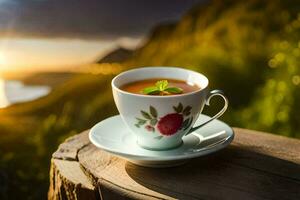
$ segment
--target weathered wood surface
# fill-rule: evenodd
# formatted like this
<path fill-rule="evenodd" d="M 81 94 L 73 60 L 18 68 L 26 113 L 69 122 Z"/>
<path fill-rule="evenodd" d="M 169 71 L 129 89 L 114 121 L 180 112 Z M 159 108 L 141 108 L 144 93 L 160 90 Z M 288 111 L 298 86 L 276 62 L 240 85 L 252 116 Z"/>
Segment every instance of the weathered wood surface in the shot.
<path fill-rule="evenodd" d="M 173 199 L 287 199 L 300 199 L 300 140 L 293 139 L 244 129 L 234 128 L 235 138 L 232 144 L 225 149 L 213 154 L 192 160 L 183 166 L 163 169 L 155 169 L 136 166 L 112 155 L 98 149 L 88 141 L 88 131 L 75 136 L 65 141 L 53 155 L 50 176 L 50 186 L 48 194 L 48 199 Z"/>

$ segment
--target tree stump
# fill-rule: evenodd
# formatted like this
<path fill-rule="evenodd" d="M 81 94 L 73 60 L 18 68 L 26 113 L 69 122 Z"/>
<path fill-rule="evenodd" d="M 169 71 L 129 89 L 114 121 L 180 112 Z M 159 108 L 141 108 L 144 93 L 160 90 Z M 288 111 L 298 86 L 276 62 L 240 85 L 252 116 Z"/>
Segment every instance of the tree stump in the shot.
<path fill-rule="evenodd" d="M 158 169 L 142 167 L 132 164 L 99 149 L 89 142 L 87 131 L 66 140 L 53 155 L 51 164 L 50 177 L 50 185 L 47 199 L 154 199 L 252 199 L 300 199 L 300 140 L 237 128 L 234 128 L 235 138 L 230 146 L 214 154 L 194 159 L 184 165 L 172 168 Z"/>

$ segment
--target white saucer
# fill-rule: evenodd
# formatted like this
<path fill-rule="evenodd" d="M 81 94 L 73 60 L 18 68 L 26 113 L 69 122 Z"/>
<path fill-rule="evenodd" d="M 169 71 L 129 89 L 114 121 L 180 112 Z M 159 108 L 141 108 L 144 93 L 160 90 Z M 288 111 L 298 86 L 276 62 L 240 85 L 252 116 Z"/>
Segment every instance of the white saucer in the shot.
<path fill-rule="evenodd" d="M 95 125 L 91 130 L 89 134 L 89 138 L 92 143 L 99 148 L 141 166 L 154 167 L 168 167 L 182 164 L 190 159 L 206 155 L 215 152 L 224 148 L 230 144 L 234 137 L 234 133 L 230 126 L 219 120 L 214 120 L 208 124 L 193 133 L 192 133 L 187 136 L 183 137 L 183 144 L 179 147 L 174 149 L 162 151 L 154 151 L 145 149 L 137 145 L 135 137 L 127 128 L 119 115 L 117 115 L 104 120 Z M 211 118 L 201 114 L 194 126 L 201 124 Z"/>

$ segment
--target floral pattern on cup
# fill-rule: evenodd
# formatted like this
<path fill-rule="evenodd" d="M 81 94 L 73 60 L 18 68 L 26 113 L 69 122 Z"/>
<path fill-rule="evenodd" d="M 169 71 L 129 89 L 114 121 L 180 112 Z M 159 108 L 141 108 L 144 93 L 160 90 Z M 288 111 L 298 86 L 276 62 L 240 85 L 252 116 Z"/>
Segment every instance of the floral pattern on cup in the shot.
<path fill-rule="evenodd" d="M 183 130 L 187 130 L 191 125 L 193 121 L 193 117 L 190 116 L 192 107 L 188 106 L 184 107 L 181 102 L 177 106 L 173 106 L 174 112 L 166 114 L 166 115 L 159 117 L 156 108 L 152 106 L 149 107 L 149 111 L 148 112 L 143 110 L 139 111 L 141 112 L 141 117 L 136 117 L 137 121 L 135 125 L 138 129 L 139 128 L 143 127 L 144 128 L 151 133 L 159 132 L 159 136 L 156 136 L 155 139 L 161 139 L 165 136 L 171 136 L 177 133 L 178 131 Z"/>

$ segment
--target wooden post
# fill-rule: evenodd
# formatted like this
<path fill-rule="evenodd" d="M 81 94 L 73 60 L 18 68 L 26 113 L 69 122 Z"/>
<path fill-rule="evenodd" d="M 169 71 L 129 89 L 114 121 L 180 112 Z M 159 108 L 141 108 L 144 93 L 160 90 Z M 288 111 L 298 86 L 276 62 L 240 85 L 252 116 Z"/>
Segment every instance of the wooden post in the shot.
<path fill-rule="evenodd" d="M 87 131 L 66 140 L 53 155 L 50 174 L 50 185 L 47 199 L 148 199 L 253 199 L 300 199 L 300 140 L 237 128 L 233 128 L 236 135 L 232 144 L 222 151 L 192 160 L 182 166 L 164 169 L 156 169 L 136 166 L 120 158 L 116 157 L 97 148 L 89 142 Z"/>

